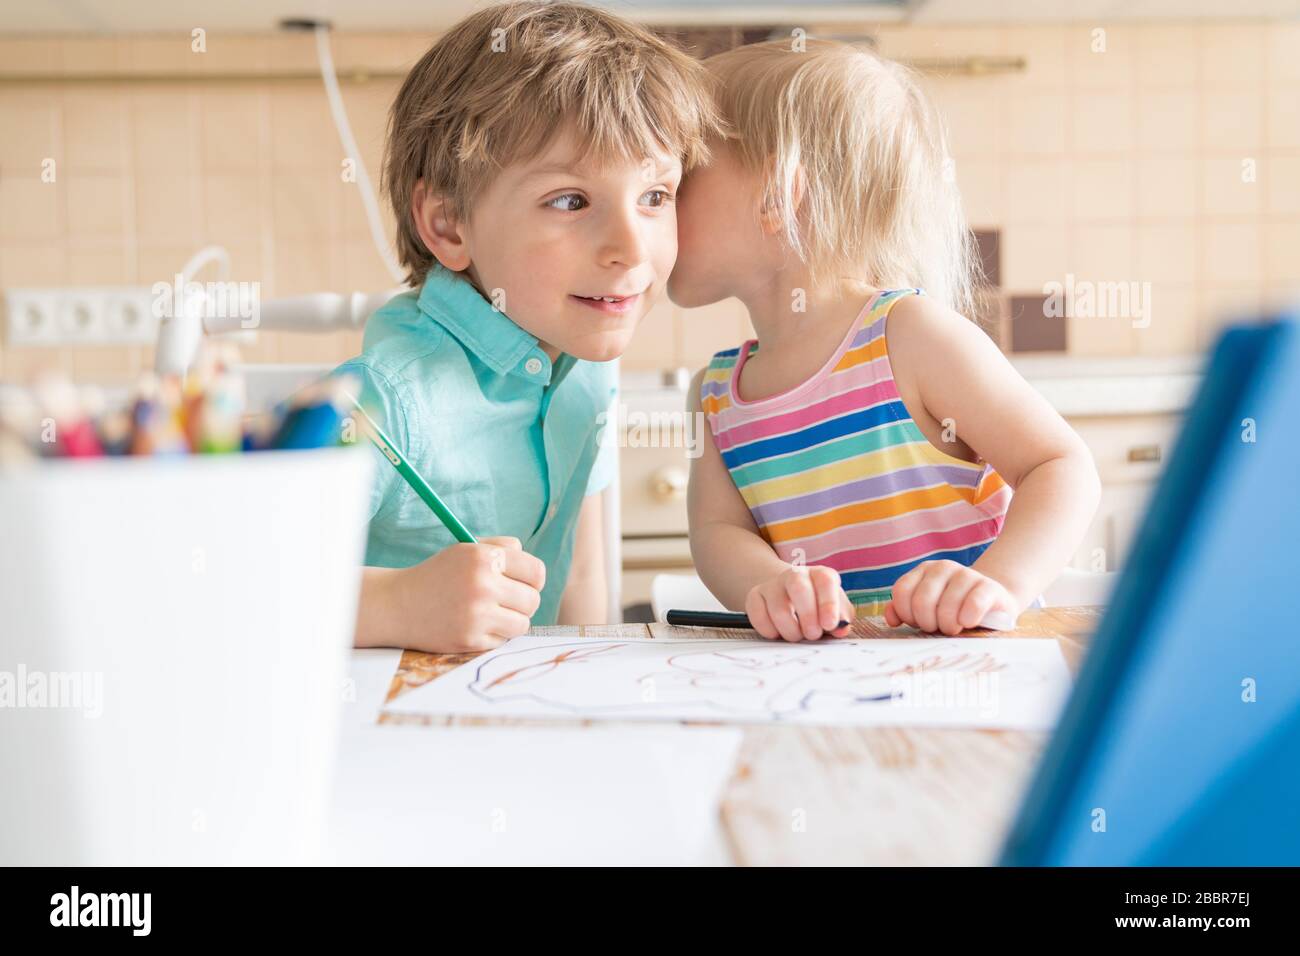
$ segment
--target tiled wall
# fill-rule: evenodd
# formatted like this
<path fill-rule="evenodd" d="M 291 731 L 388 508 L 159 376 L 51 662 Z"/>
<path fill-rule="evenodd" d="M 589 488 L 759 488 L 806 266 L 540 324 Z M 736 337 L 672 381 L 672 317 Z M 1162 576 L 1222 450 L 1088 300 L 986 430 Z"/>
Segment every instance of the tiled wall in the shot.
<path fill-rule="evenodd" d="M 1024 72 L 983 76 L 929 76 L 926 81 L 952 127 L 956 170 L 973 225 L 1001 231 L 1002 286 L 1010 294 L 1039 294 L 1050 279 L 1151 282 L 1153 314 L 1149 328 L 1134 328 L 1130 318 L 1070 320 L 1069 351 L 1079 354 L 1162 354 L 1194 351 L 1206 345 L 1222 315 L 1300 294 L 1300 26 L 1241 22 L 1105 26 L 1104 53 L 1091 26 L 980 28 L 886 28 L 879 31 L 883 52 L 903 58 L 1024 56 Z M 192 53 L 189 36 L 122 39 L 0 39 L 0 76 L 91 77 L 128 71 L 133 81 L 0 82 L 0 286 L 165 282 L 202 243 L 221 243 L 232 253 L 236 279 L 261 281 L 263 297 L 323 290 L 381 289 L 390 284 L 370 242 L 356 187 L 341 177 L 342 154 L 318 79 L 266 79 L 316 69 L 308 36 L 209 36 L 206 53 Z M 735 303 L 685 313 L 665 302 L 649 317 L 624 363 L 630 368 L 695 365 L 749 333 L 747 319 Z M 148 348 L 16 349 L 0 344 L 0 377 L 22 380 L 36 368 L 56 364 L 84 378 L 120 379 L 151 362 Z M 377 174 L 386 108 L 400 81 L 393 76 L 343 86 L 350 118 L 372 176 Z M 335 36 L 338 68 L 383 71 L 409 66 L 429 44 L 429 36 Z M 356 352 L 358 336 L 263 334 L 247 354 L 259 360 L 333 361 Z M 175 73 L 194 74 L 192 83 L 148 79 Z M 41 181 L 45 160 L 54 159 L 55 182 Z M 1254 167 L 1255 180 L 1243 183 L 1243 162 Z M 860 23 L 826 32 L 867 32 Z"/>

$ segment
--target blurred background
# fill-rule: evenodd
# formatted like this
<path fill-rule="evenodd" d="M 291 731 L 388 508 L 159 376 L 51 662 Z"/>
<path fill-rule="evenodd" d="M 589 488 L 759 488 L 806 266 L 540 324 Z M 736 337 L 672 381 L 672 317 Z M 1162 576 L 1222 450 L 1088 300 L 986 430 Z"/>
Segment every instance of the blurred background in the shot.
<path fill-rule="evenodd" d="M 1300 295 L 1300 2 L 897 0 L 814 4 L 626 2 L 604 5 L 651 25 L 699 56 L 798 30 L 868 46 L 915 67 L 950 126 L 953 169 L 986 266 L 977 320 L 1090 443 L 1106 485 L 1102 508 L 1074 567 L 1116 571 L 1199 373 L 1202 355 L 1227 320 L 1252 320 Z M 230 252 L 230 279 L 257 284 L 263 299 L 325 291 L 378 293 L 395 285 L 370 237 L 357 183 L 340 172 L 345 153 L 326 99 L 314 35 L 280 26 L 293 18 L 327 19 L 338 80 L 362 161 L 377 181 L 387 108 L 404 74 L 444 28 L 481 4 L 443 0 L 192 2 L 188 0 L 56 0 L 0 7 L 0 294 L 23 288 L 151 286 L 171 279 L 199 248 L 216 243 Z M 624 605 L 645 604 L 655 575 L 689 570 L 684 503 L 687 458 L 680 443 L 626 441 L 622 454 L 621 506 Z M 679 412 L 687 373 L 752 334 L 738 302 L 685 311 L 664 302 L 649 316 L 621 365 L 627 407 L 647 415 Z M 154 364 L 148 330 L 120 334 L 94 322 L 37 329 L 9 308 L 0 345 L 0 383 L 20 384 L 53 367 L 82 382 L 123 385 Z M 247 362 L 335 364 L 360 351 L 360 331 L 316 333 L 241 332 L 240 350 Z"/>

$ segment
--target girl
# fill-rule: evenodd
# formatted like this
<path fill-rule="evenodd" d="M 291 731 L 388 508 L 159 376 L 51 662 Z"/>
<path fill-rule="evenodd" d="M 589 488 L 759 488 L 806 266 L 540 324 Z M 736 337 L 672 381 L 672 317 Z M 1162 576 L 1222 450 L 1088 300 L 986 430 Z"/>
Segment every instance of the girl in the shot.
<path fill-rule="evenodd" d="M 758 338 L 717 354 L 691 385 L 692 409 L 708 418 L 703 453 L 693 461 L 688 496 L 692 553 L 702 580 L 726 607 L 745 610 L 760 635 L 792 641 L 845 635 L 854 616 L 883 614 L 887 624 L 952 635 L 980 624 L 992 611 L 1015 617 L 1056 577 L 1078 545 L 1097 507 L 1100 484 L 1088 448 L 1041 396 L 1020 377 L 992 341 L 960 312 L 970 308 L 974 259 L 940 123 L 907 70 L 862 49 L 810 39 L 801 51 L 779 40 L 742 47 L 705 61 L 719 83 L 719 101 L 732 132 L 713 147 L 711 164 L 688 175 L 678 196 L 679 257 L 668 290 L 679 306 L 699 306 L 736 296 L 747 308 Z"/>

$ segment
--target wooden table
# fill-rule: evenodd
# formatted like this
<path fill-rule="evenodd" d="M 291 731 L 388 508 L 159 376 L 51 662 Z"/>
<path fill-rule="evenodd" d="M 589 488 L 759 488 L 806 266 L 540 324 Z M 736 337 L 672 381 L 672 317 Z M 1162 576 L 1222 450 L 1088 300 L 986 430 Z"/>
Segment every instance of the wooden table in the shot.
<path fill-rule="evenodd" d="M 719 811 L 733 861 L 743 865 L 980 865 L 992 863 L 1048 735 L 1039 732 L 916 728 L 877 728 L 744 725 L 744 738 L 735 770 L 725 789 Z M 1024 611 L 1014 632 L 969 631 L 964 634 L 974 641 L 984 637 L 1055 637 L 1072 672 L 1076 674 L 1088 639 L 1099 619 L 1100 607 L 1071 607 Z M 388 701 L 478 656 L 474 654 L 440 655 L 405 651 L 390 686 Z M 593 725 L 594 721 L 435 717 L 380 712 L 380 724 L 459 725 Z M 667 630 L 665 624 L 539 628 L 536 633 L 554 632 L 593 638 L 627 637 L 646 638 Z M 881 619 L 859 619 L 854 637 L 923 637 L 911 629 L 888 630 Z M 705 639 L 754 637 L 751 632 L 693 629 L 687 632 Z"/>

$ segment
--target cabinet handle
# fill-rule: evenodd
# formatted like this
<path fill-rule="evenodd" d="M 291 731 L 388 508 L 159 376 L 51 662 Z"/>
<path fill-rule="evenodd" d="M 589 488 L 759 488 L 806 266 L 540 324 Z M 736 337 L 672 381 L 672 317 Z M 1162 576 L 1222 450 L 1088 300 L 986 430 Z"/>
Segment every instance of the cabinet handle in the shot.
<path fill-rule="evenodd" d="M 685 470 L 679 467 L 665 466 L 654 472 L 650 478 L 650 485 L 653 496 L 662 500 L 672 500 L 684 497 L 687 488 L 688 476 Z"/>
<path fill-rule="evenodd" d="M 1127 454 L 1127 458 L 1129 462 L 1152 462 L 1161 460 L 1161 446 L 1157 444 L 1150 444 L 1130 447 Z"/>

